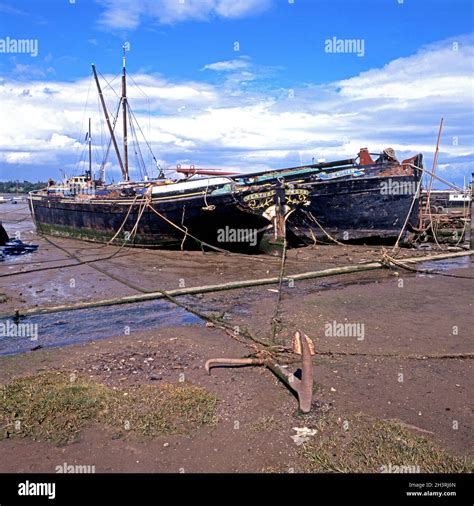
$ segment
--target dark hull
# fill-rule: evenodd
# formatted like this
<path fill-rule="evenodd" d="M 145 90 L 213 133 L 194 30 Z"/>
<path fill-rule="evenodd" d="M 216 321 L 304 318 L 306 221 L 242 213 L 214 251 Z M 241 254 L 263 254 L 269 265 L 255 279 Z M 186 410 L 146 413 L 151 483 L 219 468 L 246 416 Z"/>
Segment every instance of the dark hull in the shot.
<path fill-rule="evenodd" d="M 142 214 L 145 196 L 126 197 L 98 196 L 85 200 L 75 197 L 55 196 L 40 192 L 30 194 L 30 206 L 38 231 L 42 233 L 99 242 L 110 242 L 137 246 L 171 248 L 182 247 L 189 249 L 202 247 L 202 241 L 226 250 L 254 253 L 259 251 L 260 242 L 268 250 L 265 243 L 282 242 L 281 223 L 286 221 L 286 236 L 291 245 L 313 243 L 315 239 L 346 241 L 384 242 L 398 237 L 410 212 L 404 236 L 418 223 L 419 198 L 415 195 L 422 172 L 412 170 L 403 163 L 414 161 L 416 166 L 421 166 L 421 154 L 402 163 L 374 163 L 363 165 L 345 165 L 323 170 L 285 170 L 235 178 L 233 190 L 218 188 L 214 190 L 186 195 L 174 194 L 153 198 L 150 203 L 153 209 L 146 207 Z M 241 233 L 251 232 L 250 236 L 230 237 L 221 233 L 225 230 Z M 280 218 L 274 216 L 277 208 Z"/>
<path fill-rule="evenodd" d="M 202 241 L 223 249 L 234 251 L 256 252 L 264 231 L 269 224 L 265 218 L 250 212 L 238 204 L 232 195 L 224 195 L 207 199 L 207 205 L 203 197 L 183 198 L 166 202 L 153 200 L 151 204 L 161 216 L 146 208 L 139 220 L 141 205 L 139 201 L 133 204 L 133 199 L 120 199 L 113 202 L 103 201 L 78 202 L 74 200 L 43 196 L 31 196 L 29 203 L 38 232 L 46 234 L 103 243 L 111 240 L 126 219 L 124 226 L 113 242 L 118 245 L 126 242 L 126 246 L 137 246 L 172 249 L 182 246 L 187 249 L 199 248 Z M 250 230 L 259 232 L 251 240 L 237 241 L 232 238 L 222 237 L 222 232 L 225 228 L 236 230 Z M 185 229 L 200 241 L 195 240 L 185 233 Z M 131 232 L 138 220 L 136 233 Z M 208 206 L 216 206 L 207 210 L 202 209 Z M 173 226 L 170 221 L 178 226 Z"/>
<path fill-rule="evenodd" d="M 315 238 L 330 241 L 328 234 L 339 241 L 356 242 L 364 241 L 371 242 L 385 242 L 398 237 L 408 215 L 410 212 L 405 238 L 413 227 L 418 227 L 419 199 L 411 192 L 398 194 L 394 191 L 385 193 L 381 189 L 381 185 L 390 179 L 395 188 L 414 188 L 418 184 L 419 176 L 411 176 L 381 176 L 320 182 L 311 184 L 310 205 L 291 215 L 288 221 L 288 228 L 305 243 L 313 243 Z"/>

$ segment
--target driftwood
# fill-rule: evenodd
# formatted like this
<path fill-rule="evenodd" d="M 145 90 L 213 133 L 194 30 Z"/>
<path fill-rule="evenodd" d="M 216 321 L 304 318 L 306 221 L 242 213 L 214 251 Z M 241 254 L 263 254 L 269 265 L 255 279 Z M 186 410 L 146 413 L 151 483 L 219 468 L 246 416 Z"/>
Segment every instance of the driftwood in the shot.
<path fill-rule="evenodd" d="M 89 302 L 82 302 L 50 307 L 25 309 L 20 311 L 21 316 L 52 313 L 131 303 L 167 298 L 168 295 L 173 297 L 237 289 L 279 283 L 281 277 L 272 277 L 249 280 L 245 280 L 220 284 L 185 288 L 166 291 L 162 290 L 142 294 Z M 360 272 L 386 268 L 386 264 L 381 260 L 367 263 L 327 269 L 285 276 L 283 281 L 312 279 L 344 274 Z M 474 250 L 455 252 L 402 259 L 404 264 L 414 264 L 434 260 L 446 259 L 474 255 Z M 0 317 L 9 317 L 12 313 L 0 313 Z"/>

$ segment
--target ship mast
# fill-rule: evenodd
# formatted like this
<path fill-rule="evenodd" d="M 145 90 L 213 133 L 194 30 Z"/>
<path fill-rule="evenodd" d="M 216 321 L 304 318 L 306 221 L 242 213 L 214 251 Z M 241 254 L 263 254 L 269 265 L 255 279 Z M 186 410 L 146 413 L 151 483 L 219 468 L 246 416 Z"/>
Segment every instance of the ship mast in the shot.
<path fill-rule="evenodd" d="M 91 181 L 92 177 L 92 172 L 91 167 L 92 169 L 91 152 L 91 118 L 89 118 L 88 131 L 88 142 L 89 160 L 89 164 L 88 171 L 86 174 L 86 179 Z"/>
<path fill-rule="evenodd" d="M 123 61 L 122 84 L 122 96 L 121 98 L 123 110 L 123 139 L 124 147 L 123 145 L 124 155 L 124 180 L 127 181 L 129 180 L 128 162 L 128 150 L 127 127 L 127 108 L 126 83 L 126 47 L 124 44 L 123 49 L 123 56 L 122 61 Z"/>
<path fill-rule="evenodd" d="M 99 95 L 99 96 L 104 113 L 109 131 L 114 147 L 118 160 L 124 179 L 127 179 L 128 175 L 126 175 L 119 148 L 117 143 L 112 125 L 108 114 L 103 95 L 97 75 L 96 69 L 94 64 L 92 64 L 92 68 Z"/>

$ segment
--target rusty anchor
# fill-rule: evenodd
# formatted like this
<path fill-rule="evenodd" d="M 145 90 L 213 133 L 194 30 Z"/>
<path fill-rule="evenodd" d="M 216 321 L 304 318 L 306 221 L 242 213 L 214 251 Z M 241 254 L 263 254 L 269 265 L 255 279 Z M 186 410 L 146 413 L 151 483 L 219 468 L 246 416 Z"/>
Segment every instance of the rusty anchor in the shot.
<path fill-rule="evenodd" d="M 301 378 L 299 378 L 284 367 L 276 362 L 270 353 L 266 352 L 261 352 L 261 357 L 251 358 L 221 358 L 209 359 L 204 366 L 209 375 L 212 367 L 219 366 L 225 367 L 258 365 L 267 367 L 271 371 L 292 390 L 296 393 L 298 398 L 300 411 L 304 413 L 309 413 L 311 409 L 313 390 L 313 376 L 312 357 L 315 353 L 313 342 L 307 335 L 299 331 L 296 331 L 292 341 L 292 349 L 294 353 L 301 355 L 302 364 L 301 371 Z"/>

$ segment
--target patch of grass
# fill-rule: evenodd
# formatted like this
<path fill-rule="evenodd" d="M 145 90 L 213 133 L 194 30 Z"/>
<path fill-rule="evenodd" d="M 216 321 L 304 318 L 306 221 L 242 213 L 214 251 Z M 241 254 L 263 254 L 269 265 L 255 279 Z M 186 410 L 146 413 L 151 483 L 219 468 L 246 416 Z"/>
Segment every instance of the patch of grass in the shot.
<path fill-rule="evenodd" d="M 79 381 L 71 382 L 69 375 L 62 373 L 47 373 L 40 375 L 20 378 L 0 387 L 0 424 L 3 428 L 0 432 L 0 437 L 10 437 L 14 435 L 28 436 L 36 440 L 43 440 L 52 441 L 58 444 L 62 444 L 72 441 L 81 428 L 89 421 L 95 419 L 103 408 L 107 397 L 105 386 Z"/>
<path fill-rule="evenodd" d="M 61 445 L 73 441 L 82 428 L 95 422 L 128 430 L 135 433 L 152 437 L 162 434 L 177 433 L 186 433 L 196 429 L 203 425 L 217 423 L 216 410 L 218 398 L 202 388 L 186 382 L 178 385 L 166 384 L 160 387 L 148 386 L 114 389 L 88 379 L 75 378 L 72 383 L 70 374 L 60 372 L 49 372 L 44 374 L 16 379 L 0 387 L 0 439 L 8 437 L 30 437 L 35 440 L 49 441 Z"/>
<path fill-rule="evenodd" d="M 404 470 L 408 466 L 419 466 L 419 472 L 433 472 L 454 473 L 473 472 L 474 467 L 473 461 L 465 457 L 454 456 L 422 436 L 415 434 L 394 421 L 387 421 L 375 420 L 363 415 L 357 415 L 346 421 L 350 423 L 345 431 L 343 427 L 343 420 L 332 415 L 320 421 L 317 427 L 318 435 L 302 447 L 302 455 L 306 458 L 305 470 L 311 472 L 382 472 L 384 466 L 403 466 Z"/>
<path fill-rule="evenodd" d="M 122 396 L 117 396 L 109 407 L 107 419 L 114 426 L 128 427 L 129 430 L 145 436 L 154 437 L 161 434 L 180 433 L 187 433 L 207 424 L 214 425 L 217 421 L 216 409 L 218 401 L 217 397 L 203 388 L 185 382 L 179 385 L 165 384 L 159 388 L 147 385 L 133 388 L 126 392 L 122 392 Z M 123 393 L 128 393 L 125 399 Z"/>
<path fill-rule="evenodd" d="M 251 426 L 252 429 L 257 432 L 265 432 L 273 430 L 277 428 L 279 424 L 278 423 L 273 416 L 267 416 L 260 418 L 254 423 Z"/>

